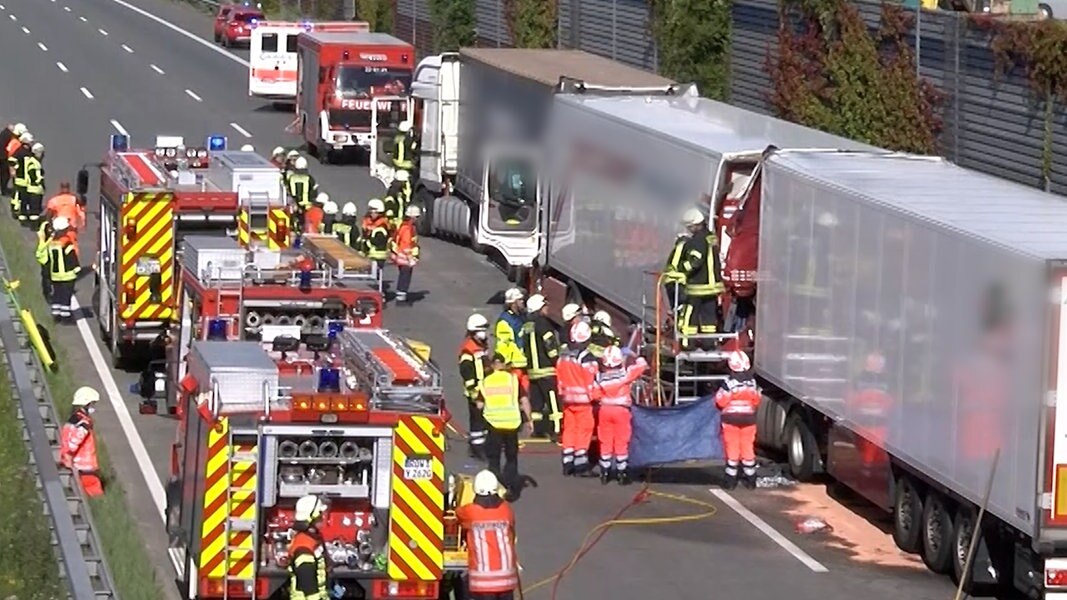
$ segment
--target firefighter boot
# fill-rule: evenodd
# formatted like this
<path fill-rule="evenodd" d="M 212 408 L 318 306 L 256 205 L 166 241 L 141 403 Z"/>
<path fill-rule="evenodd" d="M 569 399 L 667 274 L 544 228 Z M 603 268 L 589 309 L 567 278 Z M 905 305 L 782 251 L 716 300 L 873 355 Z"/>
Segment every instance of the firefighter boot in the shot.
<path fill-rule="evenodd" d="M 616 480 L 620 486 L 626 486 L 630 485 L 631 481 L 629 474 L 627 470 L 619 470 L 616 475 Z"/>
<path fill-rule="evenodd" d="M 571 476 L 575 475 L 575 469 L 573 463 L 564 463 L 562 467 L 562 472 L 563 476 Z"/>
<path fill-rule="evenodd" d="M 732 490 L 736 488 L 738 483 L 737 475 L 727 475 L 724 479 L 721 487 L 725 490 Z"/>
<path fill-rule="evenodd" d="M 607 485 L 613 478 L 613 471 L 611 468 L 607 468 L 601 467 L 600 472 L 600 480 L 603 485 Z"/>
<path fill-rule="evenodd" d="M 750 490 L 756 489 L 757 485 L 756 475 L 754 474 L 745 474 L 742 479 L 743 486 Z"/>
<path fill-rule="evenodd" d="M 592 463 L 588 463 L 582 465 L 575 468 L 575 476 L 581 478 L 589 478 L 596 477 L 596 474 L 594 472 Z"/>

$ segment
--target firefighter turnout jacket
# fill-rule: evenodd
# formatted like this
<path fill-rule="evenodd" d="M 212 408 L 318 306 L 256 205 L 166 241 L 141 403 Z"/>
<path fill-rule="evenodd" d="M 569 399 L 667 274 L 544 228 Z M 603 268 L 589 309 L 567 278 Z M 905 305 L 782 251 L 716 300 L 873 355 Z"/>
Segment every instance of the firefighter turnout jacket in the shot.
<path fill-rule="evenodd" d="M 42 196 L 44 193 L 44 171 L 42 163 L 36 156 L 31 153 L 24 158 L 24 170 L 26 182 L 26 192 L 31 195 Z"/>
<path fill-rule="evenodd" d="M 487 375 L 479 387 L 479 394 L 484 404 L 483 411 L 483 417 L 492 428 L 499 431 L 515 431 L 522 425 L 522 416 L 520 406 L 520 385 L 519 378 L 507 370 L 500 370 Z"/>
<path fill-rule="evenodd" d="M 690 237 L 686 244 L 680 270 L 686 276 L 685 294 L 692 297 L 707 297 L 719 295 L 724 289 L 720 279 L 720 268 L 716 236 L 704 226 Z"/>
<path fill-rule="evenodd" d="M 589 346 L 589 350 L 593 355 L 598 357 L 602 355 L 605 348 L 614 345 L 620 345 L 620 340 L 611 327 L 598 321 L 593 321 L 591 325 L 591 334 Z"/>
<path fill-rule="evenodd" d="M 354 249 L 358 249 L 359 245 L 360 233 L 354 217 L 345 217 L 333 223 L 332 233 L 347 246 Z"/>
<path fill-rule="evenodd" d="M 293 198 L 300 210 L 306 210 L 311 207 L 313 199 L 318 195 L 318 186 L 313 177 L 305 170 L 293 170 L 288 177 L 288 193 Z"/>
<path fill-rule="evenodd" d="M 510 505 L 496 494 L 476 497 L 474 502 L 459 507 L 456 512 L 457 520 L 465 531 L 468 551 L 468 563 L 469 591 L 474 594 L 491 594 L 513 591 L 519 586 L 518 567 L 515 549 L 515 517 Z"/>
<path fill-rule="evenodd" d="M 527 364 L 527 375 L 529 379 L 534 380 L 555 376 L 555 365 L 559 356 L 560 344 L 556 330 L 551 321 L 545 316 L 539 314 L 527 320 L 522 326 L 519 339 Z"/>
<path fill-rule="evenodd" d="M 289 600 L 328 600 L 326 561 L 323 544 L 314 534 L 302 529 L 295 534 L 290 544 L 288 552 L 289 558 L 289 569 L 291 577 Z"/>
<path fill-rule="evenodd" d="M 466 397 L 471 401 L 476 400 L 479 392 L 479 387 L 485 378 L 485 372 L 486 346 L 468 335 L 461 346 L 459 352 L 459 371 L 463 381 L 463 385 Z"/>
<path fill-rule="evenodd" d="M 506 358 L 512 367 L 522 369 L 527 368 L 527 361 L 520 334 L 525 321 L 524 316 L 516 313 L 509 308 L 501 313 L 494 327 L 495 345 L 494 350 Z"/>
<path fill-rule="evenodd" d="M 73 241 L 66 236 L 54 238 L 49 242 L 47 252 L 47 262 L 50 268 L 51 280 L 55 282 L 63 282 L 76 280 L 81 270 L 77 248 Z"/>
<path fill-rule="evenodd" d="M 391 235 L 391 229 L 389 221 L 384 215 L 380 215 L 375 218 L 368 215 L 363 220 L 361 225 L 363 246 L 362 250 L 367 257 L 372 260 L 385 260 L 388 256 L 388 248 Z"/>

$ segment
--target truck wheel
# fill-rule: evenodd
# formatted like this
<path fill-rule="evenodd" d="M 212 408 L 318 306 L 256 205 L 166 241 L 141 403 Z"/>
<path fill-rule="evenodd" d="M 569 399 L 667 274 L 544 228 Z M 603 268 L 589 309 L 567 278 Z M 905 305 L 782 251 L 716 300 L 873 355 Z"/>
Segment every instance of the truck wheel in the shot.
<path fill-rule="evenodd" d="M 479 217 L 478 213 L 475 211 L 471 211 L 468 226 L 469 246 L 476 254 L 484 254 L 486 250 L 485 245 L 476 242 L 477 225 Z"/>
<path fill-rule="evenodd" d="M 786 451 L 791 474 L 799 481 L 809 481 L 820 468 L 821 459 L 816 438 L 805 421 L 799 413 L 794 413 L 789 417 L 786 427 Z"/>
<path fill-rule="evenodd" d="M 911 478 L 906 475 L 902 475 L 896 480 L 893 516 L 894 523 L 893 532 L 893 538 L 898 548 L 906 552 L 915 553 L 920 551 L 922 543 L 922 531 L 923 499 Z"/>
<path fill-rule="evenodd" d="M 974 535 L 976 518 L 973 509 L 960 509 L 956 517 L 956 524 L 953 541 L 952 568 L 951 572 L 954 582 L 959 583 L 962 579 L 964 582 L 963 591 L 968 594 L 974 594 L 977 587 L 973 582 L 969 574 L 964 580 L 964 573 L 973 535 Z"/>
<path fill-rule="evenodd" d="M 419 188 L 415 193 L 415 204 L 422 209 L 422 214 L 416 223 L 418 236 L 430 237 L 434 234 L 432 219 L 433 221 L 433 211 L 435 199 L 432 193 L 425 188 Z"/>
<path fill-rule="evenodd" d="M 922 543 L 921 557 L 929 569 L 936 573 L 944 574 L 950 571 L 952 567 L 953 554 L 955 550 L 956 529 L 954 516 L 945 499 L 939 493 L 931 492 L 926 500 L 923 512 Z"/>

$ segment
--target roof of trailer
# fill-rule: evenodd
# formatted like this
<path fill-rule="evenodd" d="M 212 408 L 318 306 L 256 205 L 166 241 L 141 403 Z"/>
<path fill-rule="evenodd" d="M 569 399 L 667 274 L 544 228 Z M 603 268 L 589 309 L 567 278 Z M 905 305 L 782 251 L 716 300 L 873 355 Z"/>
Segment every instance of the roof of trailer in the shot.
<path fill-rule="evenodd" d="M 464 48 L 460 50 L 461 57 L 468 57 L 501 70 L 550 86 L 557 85 L 561 76 L 577 79 L 589 84 L 610 87 L 665 87 L 675 82 L 664 77 L 593 54 L 577 50 L 494 48 Z"/>
<path fill-rule="evenodd" d="M 1062 197 L 955 165 L 943 159 L 884 153 L 787 153 L 775 155 L 770 162 L 826 187 L 850 192 L 874 204 L 974 237 L 1044 260 L 1067 259 L 1067 204 Z"/>
<path fill-rule="evenodd" d="M 766 115 L 759 114 L 724 103 L 697 96 L 687 91 L 677 96 L 628 96 L 562 95 L 557 98 L 563 102 L 575 105 L 643 130 L 670 137 L 699 150 L 715 154 L 760 152 L 770 144 L 782 148 L 811 148 L 879 151 L 875 147 Z"/>
<path fill-rule="evenodd" d="M 343 32 L 327 31 L 313 31 L 300 34 L 320 43 L 381 45 L 406 46 L 409 44 L 389 34 L 363 31 L 347 31 Z"/>

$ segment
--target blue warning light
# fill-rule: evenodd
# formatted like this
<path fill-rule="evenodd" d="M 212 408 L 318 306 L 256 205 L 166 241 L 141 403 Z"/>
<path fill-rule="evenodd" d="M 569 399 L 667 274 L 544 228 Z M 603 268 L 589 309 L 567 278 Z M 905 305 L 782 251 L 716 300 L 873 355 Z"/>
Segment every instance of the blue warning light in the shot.
<path fill-rule="evenodd" d="M 327 335 L 330 340 L 335 340 L 339 333 L 343 331 L 345 327 L 345 323 L 342 321 L 329 321 L 327 325 Z"/>
<path fill-rule="evenodd" d="M 227 323 L 225 319 L 212 319 L 209 321 L 208 328 L 207 339 L 214 341 L 223 341 L 227 339 Z"/>
<path fill-rule="evenodd" d="M 209 151 L 214 152 L 218 152 L 225 151 L 227 147 L 227 140 L 226 136 L 220 135 L 212 135 L 207 138 L 207 146 Z"/>
<path fill-rule="evenodd" d="M 110 147 L 112 151 L 119 152 L 126 152 L 129 148 L 129 136 L 124 134 L 112 134 L 110 137 Z"/>
<path fill-rule="evenodd" d="M 319 370 L 318 391 L 321 393 L 340 393 L 340 373 L 338 368 L 323 368 Z"/>

